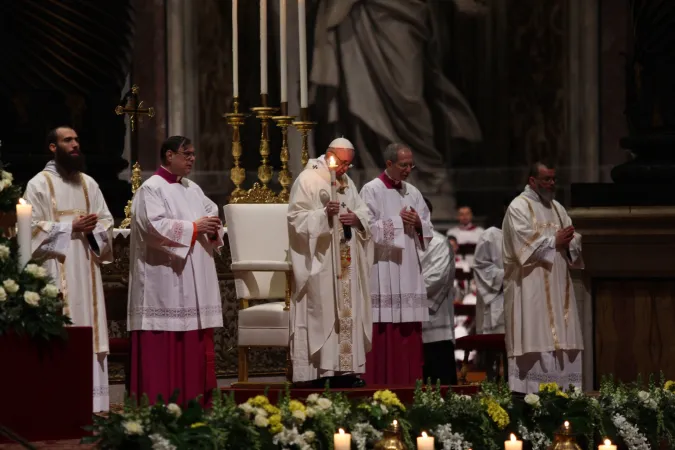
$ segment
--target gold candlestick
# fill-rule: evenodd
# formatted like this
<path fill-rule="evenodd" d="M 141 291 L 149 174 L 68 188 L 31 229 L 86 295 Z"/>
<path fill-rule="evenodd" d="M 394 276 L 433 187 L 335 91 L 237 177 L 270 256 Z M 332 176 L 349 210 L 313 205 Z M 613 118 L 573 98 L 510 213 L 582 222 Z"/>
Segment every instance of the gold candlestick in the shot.
<path fill-rule="evenodd" d="M 281 164 L 282 166 L 278 176 L 282 189 L 278 196 L 279 202 L 288 203 L 289 197 L 289 188 L 292 182 L 292 174 L 288 168 L 288 163 L 290 159 L 287 136 L 288 134 L 288 128 L 293 122 L 294 116 L 281 115 L 272 118 L 281 130 L 282 136 L 282 140 L 280 156 Z M 284 109 L 282 104 L 282 111 Z"/>
<path fill-rule="evenodd" d="M 130 179 L 132 187 L 132 199 L 128 200 L 128 202 L 124 209 L 125 215 L 125 219 L 121 223 L 119 227 L 121 229 L 125 229 L 130 226 L 131 216 L 131 209 L 133 196 L 140 187 L 142 183 L 141 168 L 138 162 L 133 165 L 132 172 L 131 179 Z"/>
<path fill-rule="evenodd" d="M 317 123 L 309 121 L 309 114 L 307 108 L 301 108 L 301 114 L 300 121 L 293 122 L 293 126 L 301 133 L 302 142 L 301 149 L 301 160 L 303 168 L 305 167 L 309 159 L 309 150 L 308 139 L 309 133 Z"/>
<path fill-rule="evenodd" d="M 239 113 L 239 98 L 234 96 L 233 109 L 233 113 L 224 114 L 228 125 L 232 127 L 232 147 L 231 151 L 235 166 L 231 168 L 230 177 L 235 186 L 234 190 L 230 196 L 230 203 L 236 203 L 245 195 L 245 191 L 241 187 L 246 177 L 244 168 L 240 166 L 240 158 L 242 155 L 242 147 L 240 139 L 240 133 L 239 129 L 244 123 L 247 114 Z"/>
<path fill-rule="evenodd" d="M 278 110 L 277 108 L 267 106 L 268 104 L 267 94 L 261 94 L 261 100 L 262 106 L 251 108 L 261 123 L 261 133 L 259 150 L 261 157 L 261 164 L 258 169 L 258 178 L 260 183 L 256 182 L 251 189 L 247 192 L 246 197 L 242 202 L 249 203 L 275 203 L 277 198 L 273 191 L 267 186 L 272 179 L 273 175 L 273 170 L 269 163 L 270 148 L 269 135 L 269 121 Z"/>

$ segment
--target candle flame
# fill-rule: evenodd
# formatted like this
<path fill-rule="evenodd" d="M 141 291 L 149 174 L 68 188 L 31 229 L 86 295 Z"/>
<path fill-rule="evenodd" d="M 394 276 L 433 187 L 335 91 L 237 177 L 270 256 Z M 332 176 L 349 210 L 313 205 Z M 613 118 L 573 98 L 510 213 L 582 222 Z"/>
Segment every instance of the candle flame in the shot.
<path fill-rule="evenodd" d="M 610 446 L 611 444 L 611 440 L 607 439 L 604 440 L 604 445 L 606 446 Z"/>
<path fill-rule="evenodd" d="M 428 436 L 426 432 L 422 432 L 421 435 L 423 438 L 427 438 Z"/>
<path fill-rule="evenodd" d="M 28 204 L 27 203 L 23 198 L 19 198 L 18 203 L 24 205 Z"/>
<path fill-rule="evenodd" d="M 396 420 L 394 420 L 393 423 L 394 426 L 397 426 L 398 425 L 398 421 Z"/>
<path fill-rule="evenodd" d="M 344 429 L 340 428 L 339 430 L 339 434 L 344 435 L 345 433 Z"/>
<path fill-rule="evenodd" d="M 337 166 L 337 164 L 335 160 L 335 157 L 331 155 L 329 158 L 329 167 L 332 168 L 336 168 Z"/>
<path fill-rule="evenodd" d="M 517 440 L 515 435 L 512 432 L 510 435 L 510 441 L 515 442 Z"/>
<path fill-rule="evenodd" d="M 565 428 L 569 428 L 569 424 L 570 425 L 568 421 L 565 421 L 564 424 Z"/>

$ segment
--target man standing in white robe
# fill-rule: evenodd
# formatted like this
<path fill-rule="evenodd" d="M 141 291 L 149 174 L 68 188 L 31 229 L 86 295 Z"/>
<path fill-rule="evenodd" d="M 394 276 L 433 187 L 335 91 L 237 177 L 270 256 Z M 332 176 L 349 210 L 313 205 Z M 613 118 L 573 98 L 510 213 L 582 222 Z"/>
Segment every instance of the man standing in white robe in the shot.
<path fill-rule="evenodd" d="M 294 282 L 290 314 L 291 326 L 290 343 L 294 382 L 310 382 L 322 386 L 329 377 L 331 387 L 358 387 L 364 384 L 356 375 L 365 373 L 366 355 L 370 350 L 372 326 L 369 280 L 372 255 L 368 208 L 360 197 L 354 183 L 346 174 L 354 157 L 354 147 L 347 139 L 339 138 L 331 142 L 326 154 L 310 161 L 295 181 L 290 193 L 288 219 Z M 331 170 L 335 171 L 337 187 L 336 199 L 331 200 Z"/>
<path fill-rule="evenodd" d="M 523 193 L 513 201 L 507 210 L 503 225 L 504 284 L 506 344 L 509 362 L 509 386 L 514 391 L 524 393 L 537 392 L 541 382 L 555 382 L 566 389 L 570 384 L 581 388 L 583 342 L 576 301 L 569 272 L 570 267 L 582 268 L 581 236 L 575 232 L 570 219 L 562 205 L 554 200 L 555 186 L 555 170 L 551 164 L 537 162 L 531 167 L 528 183 Z"/>
<path fill-rule="evenodd" d="M 373 350 L 368 356 L 366 383 L 373 385 L 412 385 L 423 376 L 423 356 L 422 323 L 429 320 L 429 304 L 418 251 L 425 251 L 433 236 L 429 211 L 419 190 L 405 181 L 415 166 L 411 149 L 402 144 L 391 144 L 382 152 L 387 166 L 381 175 L 364 185 L 360 193 L 371 213 L 370 227 L 375 248 L 375 255 L 370 284 L 373 314 Z"/>
<path fill-rule="evenodd" d="M 213 389 L 217 388 L 213 329 L 223 325 L 221 297 L 213 255 L 223 246 L 224 229 L 218 215 L 218 208 L 195 183 L 185 178 L 190 173 L 196 156 L 194 147 L 189 139 L 181 136 L 171 136 L 163 144 L 160 151 L 162 165 L 136 192 L 132 205 L 128 323 L 132 343 L 131 380 L 131 391 L 139 397 L 146 393 L 152 403 L 160 393 L 166 402 L 176 388 L 180 390 L 178 403 L 182 404 L 198 396 L 203 405 L 209 405 Z"/>
<path fill-rule="evenodd" d="M 92 327 L 94 360 L 93 375 L 93 412 L 109 411 L 109 393 L 107 355 L 109 351 L 105 302 L 99 265 L 112 262 L 112 240 L 113 220 L 97 183 L 83 172 L 84 162 L 80 149 L 78 134 L 72 128 L 63 126 L 50 131 L 47 137 L 48 148 L 54 155 L 54 159 L 47 164 L 44 170 L 28 182 L 24 198 L 32 207 L 32 257 L 43 265 L 62 293 L 64 302 L 64 313 L 70 317 L 74 326 Z"/>
<path fill-rule="evenodd" d="M 446 237 L 437 231 L 433 229 L 433 237 L 426 250 L 418 250 L 429 302 L 429 320 L 423 323 L 422 330 L 424 361 L 424 380 L 430 379 L 435 383 L 437 379 L 444 385 L 457 385 L 457 379 L 454 340 L 454 307 L 453 303 L 454 291 L 453 283 L 455 276 L 455 264 L 454 253 Z M 425 198 L 425 202 L 431 214 L 434 210 L 431 202 Z"/>

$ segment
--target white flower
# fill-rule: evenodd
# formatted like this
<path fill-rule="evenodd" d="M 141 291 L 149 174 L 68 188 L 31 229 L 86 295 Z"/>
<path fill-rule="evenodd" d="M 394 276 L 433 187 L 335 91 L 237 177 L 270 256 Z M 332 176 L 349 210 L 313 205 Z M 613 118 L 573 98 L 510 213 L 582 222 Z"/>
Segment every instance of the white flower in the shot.
<path fill-rule="evenodd" d="M 10 256 L 10 248 L 4 245 L 0 245 L 0 260 L 5 260 L 9 258 Z"/>
<path fill-rule="evenodd" d="M 264 416 L 259 414 L 255 416 L 254 422 L 257 427 L 259 427 L 263 428 L 268 426 L 269 422 L 267 418 Z"/>
<path fill-rule="evenodd" d="M 380 407 L 383 413 L 386 414 L 388 413 L 388 411 L 387 407 L 383 404 L 381 404 Z"/>
<path fill-rule="evenodd" d="M 305 418 L 306 420 L 306 415 L 304 411 L 299 410 L 295 410 L 292 414 L 294 418 L 304 422 Z"/>
<path fill-rule="evenodd" d="M 628 422 L 625 417 L 618 414 L 616 414 L 612 417 L 612 421 L 616 428 L 619 435 L 623 440 L 629 450 L 650 450 L 651 447 L 646 437 L 640 433 L 640 431 L 638 427 Z"/>
<path fill-rule="evenodd" d="M 12 182 L 8 180 L 4 179 L 0 181 L 0 187 L 1 185 L 3 190 L 4 189 L 11 186 L 12 184 Z"/>
<path fill-rule="evenodd" d="M 312 407 L 307 407 L 306 410 L 306 416 L 312 418 L 310 417 L 314 417 L 317 414 L 318 410 Z"/>
<path fill-rule="evenodd" d="M 31 291 L 26 291 L 24 294 L 24 299 L 26 303 L 32 306 L 36 306 L 39 304 L 40 296 L 38 293 Z"/>
<path fill-rule="evenodd" d="M 648 392 L 644 391 L 639 391 L 637 395 L 640 401 L 645 402 L 649 399 L 650 395 Z"/>
<path fill-rule="evenodd" d="M 469 442 L 465 441 L 463 434 L 453 432 L 451 424 L 446 424 L 437 427 L 432 433 L 433 435 L 438 437 L 438 440 L 441 445 L 443 450 L 470 450 L 472 446 Z"/>
<path fill-rule="evenodd" d="M 171 403 L 167 405 L 167 410 L 178 419 L 181 416 L 182 412 L 181 407 L 174 403 Z"/>
<path fill-rule="evenodd" d="M 52 298 L 56 298 L 59 292 L 59 290 L 56 286 L 51 284 L 47 284 L 41 291 L 41 294 L 46 296 L 47 297 Z"/>
<path fill-rule="evenodd" d="M 306 403 L 317 403 L 317 402 L 319 399 L 319 395 L 315 393 L 313 393 L 308 396 L 306 400 Z"/>
<path fill-rule="evenodd" d="M 268 415 L 268 413 L 262 408 L 257 407 L 256 409 L 255 407 L 253 413 L 257 416 L 267 417 Z"/>
<path fill-rule="evenodd" d="M 42 267 L 35 264 L 29 264 L 25 267 L 24 271 L 36 278 L 44 278 L 47 274 L 47 273 L 46 269 Z"/>
<path fill-rule="evenodd" d="M 176 450 L 176 446 L 175 446 L 166 438 L 156 433 L 149 436 L 149 437 L 153 444 L 152 447 L 153 450 Z"/>
<path fill-rule="evenodd" d="M 125 433 L 129 435 L 139 435 L 143 434 L 143 427 L 139 421 L 131 420 L 133 421 L 127 421 L 122 424 L 125 430 Z"/>
<path fill-rule="evenodd" d="M 3 302 L 7 300 L 7 296 L 6 291 L 2 288 L 0 286 L 0 302 Z"/>
<path fill-rule="evenodd" d="M 326 398 L 320 398 L 317 402 L 317 404 L 319 408 L 324 410 L 329 409 L 332 405 L 332 401 Z"/>
<path fill-rule="evenodd" d="M 471 396 L 467 395 L 460 395 L 457 397 L 461 400 L 467 401 L 471 401 L 472 400 Z"/>
<path fill-rule="evenodd" d="M 2 173 L 2 180 L 4 181 L 8 181 L 10 186 L 13 181 L 13 175 L 9 172 L 3 170 Z"/>
<path fill-rule="evenodd" d="M 583 390 L 577 386 L 574 386 L 571 393 L 571 398 L 576 399 L 583 397 Z"/>
<path fill-rule="evenodd" d="M 529 405 L 536 407 L 540 406 L 540 397 L 536 394 L 530 393 L 525 396 L 524 401 Z"/>
<path fill-rule="evenodd" d="M 244 403 L 237 406 L 241 409 L 247 414 L 249 414 L 253 413 L 254 409 L 249 403 Z"/>
<path fill-rule="evenodd" d="M 9 294 L 15 293 L 19 290 L 19 286 L 14 280 L 10 279 L 7 279 L 3 281 L 4 290 L 5 289 Z"/>

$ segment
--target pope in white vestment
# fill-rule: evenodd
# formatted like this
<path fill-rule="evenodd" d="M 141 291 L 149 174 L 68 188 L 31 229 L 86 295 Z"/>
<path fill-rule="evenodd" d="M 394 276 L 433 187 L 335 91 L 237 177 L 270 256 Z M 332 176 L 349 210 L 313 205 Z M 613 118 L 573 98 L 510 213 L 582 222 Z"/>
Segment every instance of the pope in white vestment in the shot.
<path fill-rule="evenodd" d="M 583 341 L 575 296 L 569 272 L 570 267 L 583 267 L 581 252 L 581 237 L 571 226 L 571 221 L 562 205 L 552 198 L 555 187 L 555 170 L 539 163 L 533 166 L 528 185 L 523 193 L 513 201 L 507 210 L 503 225 L 504 284 L 506 343 L 509 360 L 509 383 L 512 391 L 530 393 L 538 391 L 540 383 L 555 382 L 566 389 L 570 385 L 581 387 Z"/>
<path fill-rule="evenodd" d="M 93 375 L 93 412 L 109 411 L 109 393 L 107 355 L 109 351 L 106 309 L 100 269 L 100 265 L 113 261 L 112 246 L 113 220 L 99 187 L 92 178 L 76 169 L 80 160 L 78 136 L 73 129 L 62 127 L 50 132 L 50 148 L 55 154 L 55 160 L 49 162 L 44 170 L 28 182 L 24 198 L 32 207 L 32 241 L 33 259 L 41 261 L 63 296 L 64 313 L 70 317 L 74 326 L 92 327 L 94 360 Z"/>
<path fill-rule="evenodd" d="M 290 311 L 291 329 L 290 343 L 294 382 L 303 382 L 338 376 L 363 374 L 366 366 L 366 353 L 370 351 L 372 327 L 369 276 L 372 260 L 371 235 L 369 227 L 369 213 L 354 184 L 346 173 L 354 154 L 353 146 L 347 139 L 340 138 L 333 141 L 325 155 L 310 160 L 293 184 L 290 195 L 288 217 L 291 255 L 294 277 L 293 293 Z M 336 164 L 337 198 L 331 203 L 331 172 L 327 158 Z M 339 385 L 341 379 L 337 379 L 331 386 Z"/>
<path fill-rule="evenodd" d="M 223 323 L 221 298 L 215 265 L 214 255 L 223 244 L 224 230 L 218 216 L 218 208 L 194 182 L 183 177 L 190 172 L 196 153 L 189 139 L 179 136 L 167 138 L 162 147 L 163 164 L 136 192 L 132 205 L 128 323 L 132 346 L 132 365 L 131 391 L 138 395 L 147 394 L 152 403 L 160 393 L 166 401 L 176 388 L 180 390 L 179 404 L 201 395 L 201 402 L 208 404 L 213 389 L 217 388 L 213 334 L 213 328 L 221 327 Z"/>
<path fill-rule="evenodd" d="M 423 376 L 423 362 L 422 323 L 429 320 L 429 303 L 418 251 L 426 249 L 433 237 L 429 211 L 419 190 L 405 181 L 414 167 L 413 156 L 409 148 L 400 144 L 391 144 L 383 153 L 388 166 L 381 175 L 364 185 L 360 193 L 371 213 L 370 227 L 375 248 L 375 255 L 370 284 L 374 324 L 373 335 L 373 350 L 369 356 L 368 370 L 365 377 L 368 384 L 379 385 L 411 385 Z"/>

